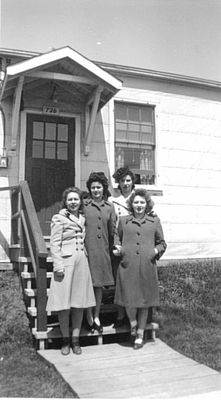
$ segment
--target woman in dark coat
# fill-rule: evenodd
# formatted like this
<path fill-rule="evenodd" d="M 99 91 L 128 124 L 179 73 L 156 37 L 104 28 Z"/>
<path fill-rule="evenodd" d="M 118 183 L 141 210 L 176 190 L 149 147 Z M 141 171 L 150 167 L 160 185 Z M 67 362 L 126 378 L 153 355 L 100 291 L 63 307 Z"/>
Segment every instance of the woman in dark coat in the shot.
<path fill-rule="evenodd" d="M 159 306 L 159 293 L 156 260 L 160 258 L 166 249 L 166 245 L 160 220 L 157 216 L 147 215 L 152 206 L 151 199 L 147 191 L 143 189 L 137 189 L 131 195 L 128 203 L 131 211 L 131 215 L 121 217 L 118 227 L 118 233 L 115 238 L 115 247 L 114 254 L 121 256 L 121 261 L 118 269 L 115 296 L 115 303 L 126 308 L 131 327 L 131 335 L 134 340 L 133 345 L 134 349 L 140 349 L 143 345 L 143 338 L 148 312 L 148 307 Z"/>
<path fill-rule="evenodd" d="M 109 286 L 114 284 L 112 270 L 111 259 L 110 255 L 113 247 L 115 229 L 116 225 L 116 218 L 113 204 L 107 201 L 109 193 L 108 188 L 108 181 L 103 172 L 92 172 L 87 182 L 87 187 L 90 194 L 90 198 L 84 200 L 84 212 L 86 219 L 86 235 L 85 242 L 88 255 L 89 263 L 95 295 L 96 303 L 94 310 L 90 309 L 87 316 L 89 327 L 92 331 L 96 329 L 100 334 L 103 329 L 101 325 L 99 317 L 102 298 L 102 290 L 103 286 Z"/>

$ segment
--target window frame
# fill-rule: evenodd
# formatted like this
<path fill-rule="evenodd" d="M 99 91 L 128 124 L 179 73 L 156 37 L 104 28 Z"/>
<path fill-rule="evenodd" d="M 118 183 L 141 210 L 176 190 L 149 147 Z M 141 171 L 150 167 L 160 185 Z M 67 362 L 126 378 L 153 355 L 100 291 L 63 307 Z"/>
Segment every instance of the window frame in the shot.
<path fill-rule="evenodd" d="M 145 107 L 151 107 L 153 114 L 152 122 L 153 128 L 153 143 L 144 143 L 144 150 L 148 150 L 148 147 L 152 149 L 153 153 L 153 169 L 149 171 L 153 172 L 154 178 L 154 183 L 152 184 L 137 183 L 136 186 L 140 188 L 140 187 L 151 188 L 156 188 L 157 181 L 156 160 L 157 138 L 156 115 L 157 109 L 157 105 L 155 104 L 139 101 L 130 100 L 126 99 L 125 100 L 119 99 L 114 99 L 113 104 L 113 138 L 114 143 L 113 146 L 114 150 L 113 155 L 113 170 L 115 170 L 115 165 L 116 147 L 117 149 L 116 142 L 116 104 L 120 104 L 122 105 L 140 107 L 140 108 Z M 146 173 L 148 170 L 146 169 L 141 170 L 139 169 L 131 168 L 134 173 L 142 171 Z M 113 187 L 117 187 L 114 181 L 112 181 Z M 138 140 L 137 144 L 140 144 Z M 131 142 L 127 142 L 127 144 L 129 143 Z M 133 144 L 133 142 L 130 143 Z M 146 144 L 146 149 L 145 147 Z"/>

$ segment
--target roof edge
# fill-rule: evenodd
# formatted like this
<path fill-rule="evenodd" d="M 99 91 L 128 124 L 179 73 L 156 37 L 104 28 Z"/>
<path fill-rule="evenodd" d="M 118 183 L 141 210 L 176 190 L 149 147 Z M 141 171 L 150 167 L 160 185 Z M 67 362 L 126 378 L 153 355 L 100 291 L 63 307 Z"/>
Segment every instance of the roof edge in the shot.
<path fill-rule="evenodd" d="M 221 88 L 221 82 L 219 81 L 212 80 L 185 75 L 178 74 L 160 71 L 137 67 L 128 66 L 98 61 L 89 60 L 87 57 L 83 56 L 78 52 L 67 45 L 59 48 L 49 50 L 44 53 L 40 52 L 36 52 L 21 50 L 2 48 L 0 48 L 0 54 L 7 56 L 15 56 L 30 59 L 30 58 L 46 54 L 66 48 L 73 50 L 73 51 L 104 70 L 114 74 L 118 73 L 122 73 L 127 75 L 132 76 L 136 75 L 142 77 L 149 77 L 154 79 L 158 79 L 165 80 L 171 82 L 183 83 L 187 83 L 193 86 L 197 86 L 212 87 L 219 89 Z"/>
<path fill-rule="evenodd" d="M 106 70 L 116 74 L 117 73 L 121 73 L 132 76 L 137 75 L 141 77 L 150 77 L 154 79 L 158 79 L 180 83 L 187 83 L 196 86 L 203 86 L 221 88 L 221 82 L 202 78 L 200 78 L 184 75 L 160 71 L 148 69 L 121 65 L 99 62 L 95 61 L 98 65 Z"/>

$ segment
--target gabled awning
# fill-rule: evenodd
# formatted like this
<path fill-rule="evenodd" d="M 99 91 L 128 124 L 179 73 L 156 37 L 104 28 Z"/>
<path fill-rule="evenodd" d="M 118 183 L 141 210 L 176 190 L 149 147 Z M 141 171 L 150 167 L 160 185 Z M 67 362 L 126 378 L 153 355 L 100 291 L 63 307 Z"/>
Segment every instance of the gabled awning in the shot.
<path fill-rule="evenodd" d="M 12 143 L 16 141 L 18 126 L 19 113 L 22 94 L 26 93 L 30 98 L 34 89 L 41 91 L 43 87 L 49 87 L 53 81 L 56 85 L 56 89 L 67 98 L 69 102 L 76 100 L 85 108 L 85 111 L 90 117 L 86 134 L 85 153 L 89 153 L 89 148 L 94 129 L 97 112 L 122 88 L 122 82 L 91 61 L 69 47 L 64 47 L 59 49 L 44 53 L 8 66 L 6 72 L 1 98 L 3 99 L 13 95 L 14 99 L 12 122 Z"/>

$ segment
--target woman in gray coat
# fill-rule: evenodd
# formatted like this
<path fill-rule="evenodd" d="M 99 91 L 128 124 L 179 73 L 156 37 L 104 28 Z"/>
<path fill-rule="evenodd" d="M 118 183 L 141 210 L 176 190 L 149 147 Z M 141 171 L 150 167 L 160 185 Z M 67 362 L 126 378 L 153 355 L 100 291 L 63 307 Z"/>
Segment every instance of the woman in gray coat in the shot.
<path fill-rule="evenodd" d="M 113 285 L 114 281 L 112 272 L 111 253 L 113 246 L 116 222 L 116 218 L 113 204 L 107 201 L 109 193 L 108 188 L 108 181 L 103 172 L 92 172 L 87 182 L 87 187 L 90 194 L 90 198 L 84 200 L 84 212 L 86 219 L 86 236 L 85 241 L 88 254 L 89 263 L 94 289 L 96 304 L 94 310 L 88 310 L 87 321 L 89 325 L 88 328 L 92 331 L 96 330 L 101 334 L 103 329 L 99 317 L 101 304 L 102 300 L 103 286 L 108 286 Z"/>
<path fill-rule="evenodd" d="M 121 217 L 119 222 L 118 229 L 115 239 L 115 250 L 113 251 L 115 255 L 121 256 L 121 259 L 117 274 L 116 290 L 115 295 L 115 303 L 125 307 L 130 323 L 134 349 L 140 349 L 143 345 L 143 336 L 148 314 L 148 307 L 159 306 L 159 293 L 156 260 L 160 258 L 166 249 L 166 245 L 160 220 L 157 216 L 148 215 L 149 209 L 151 204 L 151 199 L 147 191 L 143 189 L 137 189 L 131 195 L 128 202 L 131 215 Z"/>
<path fill-rule="evenodd" d="M 50 246 L 53 263 L 53 275 L 51 281 L 49 296 L 47 304 L 47 312 L 57 312 L 63 340 L 61 352 L 64 356 L 70 353 L 69 329 L 69 317 L 71 313 L 72 325 L 72 349 L 75 354 L 81 354 L 81 348 L 79 344 L 79 337 L 83 315 L 83 309 L 90 307 L 95 305 L 95 301 L 92 283 L 87 256 L 84 245 L 85 231 L 85 219 L 82 213 L 82 200 L 81 191 L 75 187 L 68 187 L 63 194 L 63 199 L 62 208 L 59 213 L 53 216 L 51 226 L 51 233 Z"/>

